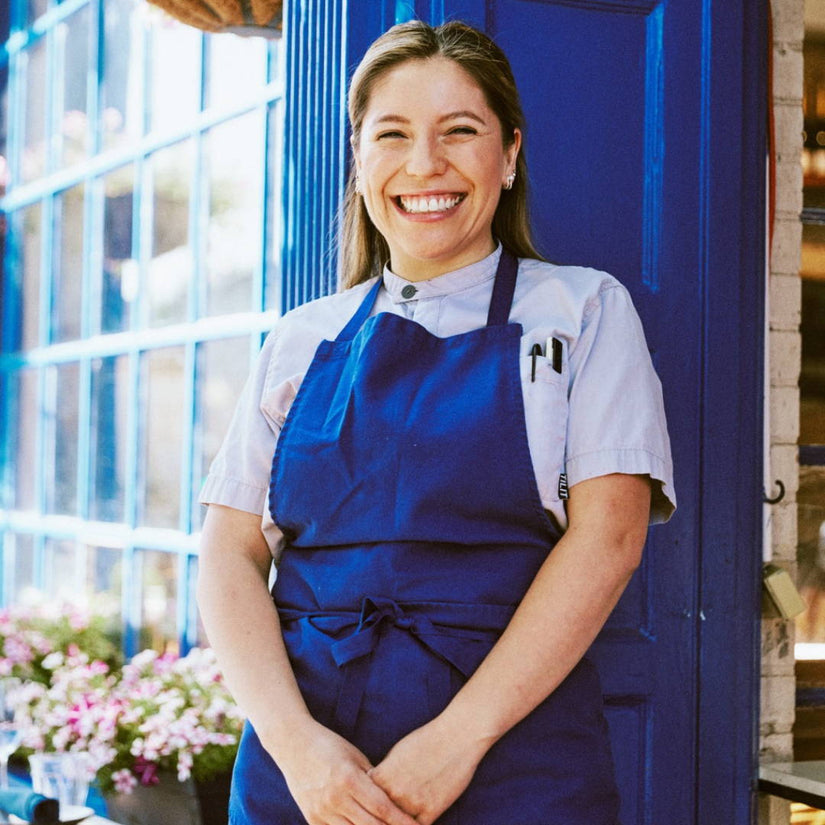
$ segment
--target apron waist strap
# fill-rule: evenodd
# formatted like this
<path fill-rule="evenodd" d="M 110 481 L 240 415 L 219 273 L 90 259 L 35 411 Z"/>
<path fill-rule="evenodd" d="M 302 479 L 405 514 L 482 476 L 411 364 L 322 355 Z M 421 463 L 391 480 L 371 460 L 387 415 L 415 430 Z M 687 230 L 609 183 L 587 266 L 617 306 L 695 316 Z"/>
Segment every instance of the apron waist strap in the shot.
<path fill-rule="evenodd" d="M 509 621 L 515 608 L 502 605 L 424 602 L 402 603 L 387 598 L 368 596 L 363 599 L 360 611 L 306 611 L 279 607 L 279 614 L 282 622 L 315 617 L 339 617 L 346 622 L 348 618 L 356 626 L 350 635 L 331 642 L 331 653 L 343 676 L 336 709 L 336 718 L 345 736 L 353 733 L 369 677 L 370 654 L 377 647 L 384 632 L 390 627 L 406 630 L 432 653 L 455 668 L 467 678 L 473 673 Z M 486 641 L 482 646 L 473 642 Z"/>

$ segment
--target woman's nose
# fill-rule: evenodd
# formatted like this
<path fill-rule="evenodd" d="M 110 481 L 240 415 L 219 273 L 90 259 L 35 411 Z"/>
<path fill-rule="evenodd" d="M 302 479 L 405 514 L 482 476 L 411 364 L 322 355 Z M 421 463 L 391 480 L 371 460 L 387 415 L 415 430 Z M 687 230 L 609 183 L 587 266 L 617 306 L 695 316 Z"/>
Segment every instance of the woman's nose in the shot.
<path fill-rule="evenodd" d="M 416 177 L 428 177 L 442 173 L 446 163 L 442 148 L 437 139 L 425 138 L 421 137 L 413 141 L 407 161 L 407 174 Z"/>

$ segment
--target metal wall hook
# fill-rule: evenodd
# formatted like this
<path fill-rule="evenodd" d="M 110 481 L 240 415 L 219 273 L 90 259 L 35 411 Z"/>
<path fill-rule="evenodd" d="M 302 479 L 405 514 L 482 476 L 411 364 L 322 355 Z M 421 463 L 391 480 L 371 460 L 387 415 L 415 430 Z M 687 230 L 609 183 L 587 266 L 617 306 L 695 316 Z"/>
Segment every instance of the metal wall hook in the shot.
<path fill-rule="evenodd" d="M 786 492 L 784 483 L 777 478 L 774 483 L 778 487 L 779 491 L 775 497 L 769 497 L 763 488 L 763 499 L 764 503 L 773 505 L 779 503 L 784 497 Z"/>

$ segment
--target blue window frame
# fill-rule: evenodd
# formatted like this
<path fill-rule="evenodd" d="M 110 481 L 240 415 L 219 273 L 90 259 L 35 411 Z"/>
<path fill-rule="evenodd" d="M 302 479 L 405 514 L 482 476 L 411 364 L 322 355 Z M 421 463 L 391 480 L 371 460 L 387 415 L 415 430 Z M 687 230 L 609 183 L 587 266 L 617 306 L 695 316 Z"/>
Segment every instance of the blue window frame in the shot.
<path fill-rule="evenodd" d="M 138 0 L 12 0 L 9 20 L 0 20 L 5 45 L 0 62 L 0 94 L 6 98 L 6 117 L 0 132 L 0 172 L 7 172 L 0 208 L 6 226 L 2 274 L 2 345 L 0 349 L 0 598 L 10 604 L 35 588 L 51 599 L 84 594 L 108 601 L 122 614 L 127 654 L 145 646 L 185 649 L 203 640 L 193 596 L 197 559 L 196 534 L 202 521 L 197 491 L 225 430 L 246 373 L 281 306 L 280 247 L 281 156 L 284 93 L 283 44 L 276 40 L 200 34 Z"/>

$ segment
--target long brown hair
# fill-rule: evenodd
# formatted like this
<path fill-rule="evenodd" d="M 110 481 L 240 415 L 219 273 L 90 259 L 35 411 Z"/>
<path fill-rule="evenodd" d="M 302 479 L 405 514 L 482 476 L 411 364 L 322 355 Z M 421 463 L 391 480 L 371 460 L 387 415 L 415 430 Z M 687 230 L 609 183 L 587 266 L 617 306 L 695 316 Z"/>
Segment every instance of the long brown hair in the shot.
<path fill-rule="evenodd" d="M 504 147 L 513 144 L 515 128 L 522 130 L 522 145 L 516 161 L 516 176 L 511 190 L 502 190 L 492 226 L 493 235 L 509 250 L 520 257 L 543 258 L 534 247 L 528 213 L 527 170 L 524 143 L 524 117 L 511 68 L 505 54 L 486 34 L 461 22 L 452 21 L 434 28 L 419 20 L 393 26 L 371 45 L 353 75 L 348 93 L 348 112 L 354 147 L 358 145 L 362 123 L 374 84 L 384 73 L 409 60 L 420 60 L 438 56 L 453 60 L 473 78 L 485 96 L 487 103 L 499 119 Z M 391 257 L 387 242 L 371 221 L 362 198 L 355 190 L 355 169 L 352 165 L 345 192 L 340 238 L 340 266 L 342 287 L 350 287 L 380 273 Z"/>

